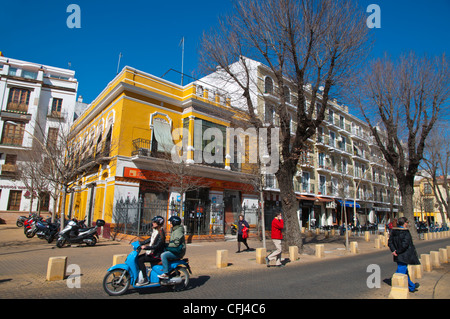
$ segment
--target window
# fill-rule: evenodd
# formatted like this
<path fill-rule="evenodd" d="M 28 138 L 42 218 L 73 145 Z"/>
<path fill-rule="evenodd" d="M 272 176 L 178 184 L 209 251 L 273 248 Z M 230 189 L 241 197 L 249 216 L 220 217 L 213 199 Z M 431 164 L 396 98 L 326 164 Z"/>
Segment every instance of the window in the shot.
<path fill-rule="evenodd" d="M 33 80 L 37 79 L 37 72 L 22 70 L 22 77 L 26 78 L 27 79 L 35 79 Z"/>
<path fill-rule="evenodd" d="M 26 112 L 28 111 L 28 107 L 30 96 L 30 90 L 18 88 L 11 88 L 10 90 L 7 108 L 7 110 L 19 111 Z"/>
<path fill-rule="evenodd" d="M 57 144 L 59 128 L 49 128 L 47 138 L 47 147 L 54 150 L 55 149 Z"/>
<path fill-rule="evenodd" d="M 53 98 L 52 104 L 51 115 L 54 116 L 60 117 L 61 115 L 62 102 L 63 100 L 59 98 Z"/>
<path fill-rule="evenodd" d="M 310 176 L 309 172 L 303 172 L 302 175 L 302 192 L 306 192 L 309 193 L 310 191 L 310 187 L 309 189 L 310 183 Z"/>
<path fill-rule="evenodd" d="M 273 115 L 274 111 L 273 106 L 269 104 L 265 104 L 265 123 L 271 123 L 273 122 L 274 114 Z"/>
<path fill-rule="evenodd" d="M 334 124 L 334 114 L 333 110 L 330 109 L 328 115 L 328 122 L 331 122 L 329 123 Z"/>
<path fill-rule="evenodd" d="M 166 153 L 170 153 L 174 145 L 172 138 L 171 128 L 169 123 L 163 120 L 157 118 L 153 122 L 153 128 L 152 151 L 156 151 Z"/>
<path fill-rule="evenodd" d="M 13 76 L 17 76 L 17 73 L 18 69 L 16 68 L 10 67 L 8 73 L 8 75 Z"/>
<path fill-rule="evenodd" d="M 265 80 L 265 93 L 269 94 L 273 94 L 273 81 L 270 77 L 266 77 Z"/>
<path fill-rule="evenodd" d="M 12 211 L 18 211 L 20 210 L 20 206 L 22 194 L 22 191 L 11 190 L 10 193 L 9 197 L 7 210 Z"/>
<path fill-rule="evenodd" d="M 320 194 L 324 195 L 328 194 L 326 192 L 326 177 L 322 175 L 319 175 L 319 190 Z"/>
<path fill-rule="evenodd" d="M 286 104 L 287 103 L 291 103 L 291 100 L 290 91 L 289 87 L 285 86 L 284 85 L 283 92 Z"/>
<path fill-rule="evenodd" d="M 325 165 L 325 155 L 324 153 L 320 153 L 319 152 L 318 157 L 319 166 L 323 168 Z"/>
<path fill-rule="evenodd" d="M 335 147 L 335 133 L 332 131 L 329 132 L 330 142 L 330 146 Z"/>
<path fill-rule="evenodd" d="M 430 184 L 428 183 L 426 183 L 422 186 L 424 186 L 424 194 L 430 195 L 431 193 L 432 195 L 432 188 Z"/>
<path fill-rule="evenodd" d="M 22 146 L 24 130 L 25 130 L 25 124 L 23 123 L 18 124 L 16 123 L 5 122 L 3 126 L 3 130 L 1 142 L 3 144 Z"/>

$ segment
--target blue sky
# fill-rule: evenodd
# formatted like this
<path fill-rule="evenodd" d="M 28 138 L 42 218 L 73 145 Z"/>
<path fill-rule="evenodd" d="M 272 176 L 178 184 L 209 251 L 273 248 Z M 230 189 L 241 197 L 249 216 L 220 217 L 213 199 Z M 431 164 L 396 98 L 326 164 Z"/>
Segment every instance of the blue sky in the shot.
<path fill-rule="evenodd" d="M 181 71 L 181 49 L 179 45 L 181 38 L 185 36 L 185 55 L 184 70 L 187 75 L 198 75 L 198 44 L 202 33 L 217 24 L 217 17 L 229 11 L 231 7 L 229 0 L 197 0 L 189 1 L 173 0 L 169 1 L 139 0 L 124 1 L 112 0 L 44 0 L 40 1 L 22 0 L 0 0 L 0 51 L 8 57 L 60 67 L 67 68 L 69 61 L 79 83 L 79 93 L 87 103 L 91 102 L 116 75 L 119 53 L 123 54 L 121 61 L 121 67 L 128 65 L 160 77 L 171 68 Z M 387 52 L 394 58 L 404 51 L 413 50 L 420 54 L 439 55 L 450 50 L 450 29 L 448 17 L 450 10 L 450 0 L 419 1 L 415 0 L 359 0 L 361 7 L 364 11 L 369 4 L 378 4 L 381 9 L 381 29 L 372 29 L 376 40 L 371 56 L 380 56 Z M 78 4 L 81 9 L 81 29 L 68 29 L 66 21 L 70 14 L 65 11 L 70 4 Z M 164 77 L 179 84 L 181 77 L 173 72 Z"/>

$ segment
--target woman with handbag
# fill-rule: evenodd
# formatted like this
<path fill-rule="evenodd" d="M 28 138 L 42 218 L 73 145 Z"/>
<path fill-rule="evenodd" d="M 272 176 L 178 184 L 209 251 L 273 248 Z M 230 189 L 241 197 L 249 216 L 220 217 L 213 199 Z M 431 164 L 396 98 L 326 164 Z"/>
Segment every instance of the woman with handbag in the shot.
<path fill-rule="evenodd" d="M 249 251 L 252 249 L 247 245 L 247 240 L 249 232 L 249 225 L 247 221 L 245 220 L 243 215 L 239 215 L 238 228 L 237 238 L 238 246 L 238 251 L 235 253 L 240 253 L 241 251 L 241 243 L 243 243 L 247 248 L 247 249 L 243 251 Z"/>
<path fill-rule="evenodd" d="M 388 241 L 388 245 L 392 253 L 394 261 L 397 263 L 397 268 L 396 272 L 399 273 L 406 274 L 408 277 L 408 287 L 410 292 L 416 291 L 419 287 L 419 283 L 413 283 L 410 278 L 408 272 L 408 265 L 416 265 L 420 264 L 417 252 L 413 243 L 411 235 L 408 229 L 409 222 L 406 217 L 402 217 L 398 219 L 397 224 L 398 227 L 393 227 L 391 234 Z"/>

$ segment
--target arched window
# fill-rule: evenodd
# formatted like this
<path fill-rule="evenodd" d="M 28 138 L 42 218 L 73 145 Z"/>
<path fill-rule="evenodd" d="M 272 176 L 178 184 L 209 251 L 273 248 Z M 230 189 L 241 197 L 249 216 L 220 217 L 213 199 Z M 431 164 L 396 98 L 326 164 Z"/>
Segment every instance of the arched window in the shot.
<path fill-rule="evenodd" d="M 283 92 L 286 103 L 291 103 L 291 100 L 290 91 L 289 87 L 285 86 L 284 85 Z"/>
<path fill-rule="evenodd" d="M 268 94 L 273 94 L 273 80 L 269 77 L 267 76 L 265 79 L 265 88 L 264 92 Z"/>

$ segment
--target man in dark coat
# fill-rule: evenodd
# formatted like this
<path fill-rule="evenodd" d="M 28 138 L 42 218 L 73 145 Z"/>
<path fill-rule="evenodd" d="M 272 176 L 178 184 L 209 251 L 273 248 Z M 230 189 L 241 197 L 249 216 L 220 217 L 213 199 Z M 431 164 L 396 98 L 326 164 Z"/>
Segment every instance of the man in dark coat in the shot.
<path fill-rule="evenodd" d="M 402 217 L 398 219 L 397 224 L 398 227 L 393 227 L 391 234 L 389 238 L 388 245 L 394 257 L 394 262 L 397 262 L 397 273 L 400 273 L 408 275 L 408 287 L 410 292 L 414 292 L 420 285 L 417 283 L 413 283 L 410 279 L 408 272 L 408 265 L 416 265 L 420 264 L 420 262 L 414 245 L 412 239 L 410 232 L 407 228 L 409 223 L 406 217 Z"/>

